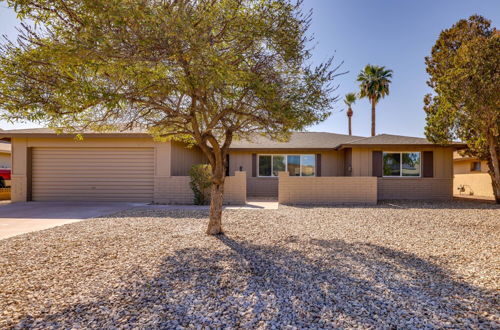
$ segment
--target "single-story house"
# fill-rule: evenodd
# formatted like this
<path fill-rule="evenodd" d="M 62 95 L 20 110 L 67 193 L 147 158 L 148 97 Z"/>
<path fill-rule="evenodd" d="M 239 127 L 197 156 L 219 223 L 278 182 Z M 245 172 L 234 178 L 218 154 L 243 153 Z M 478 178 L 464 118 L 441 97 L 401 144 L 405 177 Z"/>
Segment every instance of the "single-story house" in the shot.
<path fill-rule="evenodd" d="M 489 168 L 486 161 L 482 161 L 474 157 L 462 156 L 458 152 L 454 152 L 453 157 L 454 179 L 454 195 L 466 195 L 478 197 L 494 198 L 491 177 L 488 172 Z"/>
<path fill-rule="evenodd" d="M 279 142 L 259 137 L 249 141 L 234 141 L 230 149 L 225 190 L 225 199 L 228 204 L 240 204 L 253 197 L 275 197 L 282 203 L 299 204 L 374 203 L 382 199 L 450 199 L 453 195 L 453 151 L 465 146 L 461 144 L 437 145 L 420 138 L 384 134 L 373 137 L 363 137 L 321 132 L 299 132 L 293 134 L 288 142 Z M 178 142 L 156 142 L 145 132 L 140 130 L 114 133 L 85 132 L 83 141 L 78 141 L 70 134 L 56 134 L 48 129 L 23 129 L 0 132 L 0 139 L 11 141 L 13 150 L 12 201 L 62 201 L 73 200 L 96 201 L 134 201 L 164 203 L 192 203 L 188 172 L 192 165 L 205 162 L 205 157 L 197 147 L 189 148 Z"/>

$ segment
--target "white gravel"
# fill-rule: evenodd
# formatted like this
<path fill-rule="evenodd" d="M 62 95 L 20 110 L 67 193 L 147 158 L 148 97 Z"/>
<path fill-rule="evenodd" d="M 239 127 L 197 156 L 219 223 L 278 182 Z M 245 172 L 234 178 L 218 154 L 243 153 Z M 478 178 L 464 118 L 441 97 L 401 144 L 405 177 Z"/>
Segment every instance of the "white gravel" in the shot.
<path fill-rule="evenodd" d="M 206 211 L 132 210 L 107 218 L 94 219 L 0 241 L 0 328 L 223 328 L 302 328 L 306 327 L 407 328 L 499 328 L 500 250 L 500 208 L 494 205 L 465 202 L 435 203 L 411 202 L 387 202 L 375 207 L 348 207 L 316 208 L 282 207 L 278 210 L 225 210 L 224 223 L 226 235 L 218 238 L 205 236 Z"/>

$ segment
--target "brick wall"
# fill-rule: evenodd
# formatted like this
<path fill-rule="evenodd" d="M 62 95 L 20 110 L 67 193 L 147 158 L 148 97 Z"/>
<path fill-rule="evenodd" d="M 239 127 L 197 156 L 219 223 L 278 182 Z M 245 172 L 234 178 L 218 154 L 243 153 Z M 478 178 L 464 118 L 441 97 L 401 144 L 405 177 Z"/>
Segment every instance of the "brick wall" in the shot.
<path fill-rule="evenodd" d="M 377 177 L 291 177 L 285 172 L 280 172 L 279 177 L 279 203 L 284 204 L 340 204 L 344 203 L 349 204 L 353 203 L 372 204 L 377 204 Z"/>
<path fill-rule="evenodd" d="M 247 191 L 247 176 L 245 171 L 236 171 L 234 176 L 230 176 L 226 177 L 225 181 L 224 194 L 224 200 L 225 204 L 236 205 L 243 205 L 246 203 Z"/>
<path fill-rule="evenodd" d="M 248 196 L 255 197 L 278 197 L 278 178 L 274 177 L 247 177 L 247 190 Z"/>
<path fill-rule="evenodd" d="M 405 199 L 438 200 L 443 200 L 452 199 L 453 195 L 453 179 L 431 178 L 378 178 L 378 200 L 391 199 Z"/>
<path fill-rule="evenodd" d="M 154 199 L 155 203 L 166 204 L 193 204 L 194 195 L 189 185 L 190 180 L 190 176 L 171 176 L 167 177 L 155 177 L 155 186 Z M 234 176 L 229 176 L 225 178 L 224 193 L 224 203 L 232 205 L 241 205 L 246 203 L 246 173 L 237 171 Z"/>

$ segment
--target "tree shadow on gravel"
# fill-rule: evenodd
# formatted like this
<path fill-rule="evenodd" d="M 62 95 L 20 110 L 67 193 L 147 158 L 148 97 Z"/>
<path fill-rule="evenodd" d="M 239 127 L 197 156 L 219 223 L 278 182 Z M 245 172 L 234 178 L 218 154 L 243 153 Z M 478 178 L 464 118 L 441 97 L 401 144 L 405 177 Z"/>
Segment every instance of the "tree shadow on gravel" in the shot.
<path fill-rule="evenodd" d="M 254 244 L 225 236 L 213 238 L 214 249 L 188 248 L 177 251 L 175 255 L 166 257 L 154 278 L 144 276 L 138 271 L 131 275 L 123 289 L 110 289 L 106 296 L 96 297 L 92 303 L 75 304 L 57 313 L 42 314 L 41 319 L 25 318 L 18 327 L 91 328 L 107 328 L 124 326 L 144 328 L 164 328 L 202 326 L 214 328 L 227 327 L 243 327 L 247 328 L 280 326 L 311 327 L 421 327 L 430 328 L 455 327 L 471 327 L 498 328 L 498 294 L 452 279 L 446 270 L 429 261 L 411 254 L 372 244 L 318 239 L 301 240 L 294 236 L 271 246 Z"/>

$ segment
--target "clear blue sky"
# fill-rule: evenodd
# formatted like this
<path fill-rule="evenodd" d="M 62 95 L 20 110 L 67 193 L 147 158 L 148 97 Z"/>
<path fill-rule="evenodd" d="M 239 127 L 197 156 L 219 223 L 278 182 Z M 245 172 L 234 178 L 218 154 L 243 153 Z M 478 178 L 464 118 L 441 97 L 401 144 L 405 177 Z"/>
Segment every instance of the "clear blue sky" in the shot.
<path fill-rule="evenodd" d="M 422 136 L 425 124 L 425 115 L 423 111 L 423 97 L 429 90 L 425 83 L 427 76 L 425 70 L 424 57 L 428 55 L 441 30 L 449 27 L 461 18 L 466 18 L 473 14 L 480 14 L 491 20 L 494 26 L 499 27 L 500 17 L 500 0 L 305 0 L 304 7 L 313 9 L 311 32 L 316 36 L 313 61 L 320 63 L 335 53 L 337 63 L 345 61 L 341 69 L 350 72 L 338 78 L 337 82 L 340 86 L 336 93 L 341 97 L 348 92 L 358 92 L 356 77 L 359 71 L 368 63 L 386 66 L 394 71 L 394 75 L 390 95 L 379 102 L 377 109 L 377 133 L 385 133 L 415 136 Z M 343 103 L 340 99 L 334 106 L 332 115 L 327 121 L 308 129 L 312 131 L 323 131 L 341 133 L 347 133 L 347 121 Z M 367 137 L 370 133 L 370 105 L 365 99 L 354 104 L 353 134 Z M 14 13 L 1 2 L 0 7 L 0 33 L 15 38 L 17 21 Z M 0 128 L 6 129 L 30 127 L 37 127 L 31 123 L 11 125 L 0 121 Z"/>

